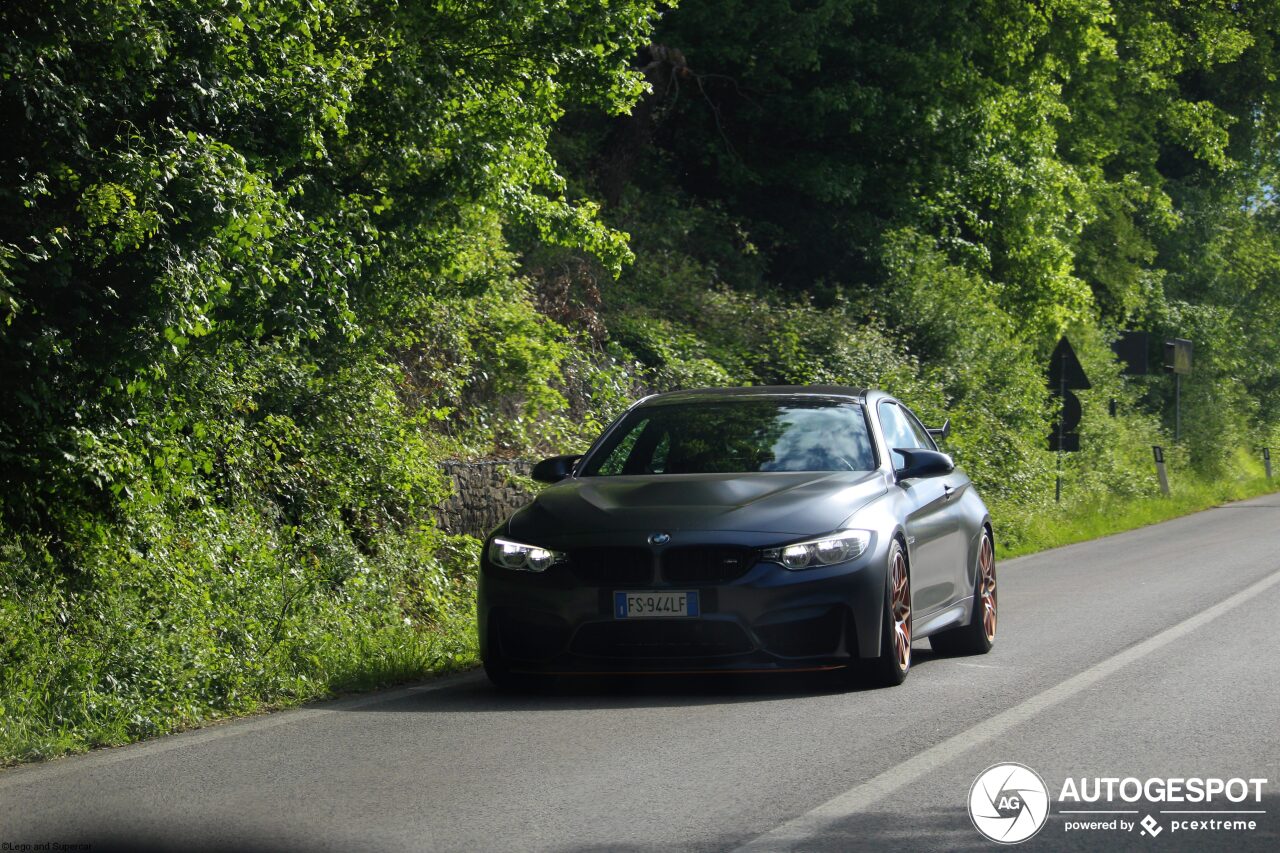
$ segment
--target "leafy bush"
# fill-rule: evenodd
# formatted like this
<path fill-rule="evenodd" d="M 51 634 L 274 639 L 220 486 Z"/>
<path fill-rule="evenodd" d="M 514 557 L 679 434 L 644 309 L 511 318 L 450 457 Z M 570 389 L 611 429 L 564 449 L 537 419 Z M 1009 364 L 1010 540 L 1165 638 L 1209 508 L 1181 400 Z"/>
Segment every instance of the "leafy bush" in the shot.
<path fill-rule="evenodd" d="M 8 535 L 0 548 L 0 666 L 7 689 L 0 701 L 0 714 L 6 721 L 0 752 L 7 760 L 31 758 L 151 736 L 215 717 L 381 684 L 470 664 L 476 655 L 471 634 L 474 547 L 447 543 L 428 531 L 387 539 L 378 555 L 365 554 L 335 533 L 336 522 L 288 527 L 249 504 L 181 511 L 165 502 L 127 505 L 128 533 L 112 531 L 81 555 L 75 577 L 59 577 L 47 542 Z"/>

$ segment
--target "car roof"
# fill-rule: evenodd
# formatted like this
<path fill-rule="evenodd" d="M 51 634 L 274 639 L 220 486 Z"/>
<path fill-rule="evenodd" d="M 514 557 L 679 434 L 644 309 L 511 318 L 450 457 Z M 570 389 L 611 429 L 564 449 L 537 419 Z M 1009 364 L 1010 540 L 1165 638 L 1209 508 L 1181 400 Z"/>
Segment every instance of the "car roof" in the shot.
<path fill-rule="evenodd" d="M 772 386 L 752 386 L 705 388 L 673 391 L 649 396 L 640 401 L 637 406 L 648 406 L 731 399 L 769 397 L 814 397 L 850 400 L 860 403 L 866 402 L 868 395 L 882 396 L 882 392 L 845 386 L 825 385 L 776 385 Z"/>

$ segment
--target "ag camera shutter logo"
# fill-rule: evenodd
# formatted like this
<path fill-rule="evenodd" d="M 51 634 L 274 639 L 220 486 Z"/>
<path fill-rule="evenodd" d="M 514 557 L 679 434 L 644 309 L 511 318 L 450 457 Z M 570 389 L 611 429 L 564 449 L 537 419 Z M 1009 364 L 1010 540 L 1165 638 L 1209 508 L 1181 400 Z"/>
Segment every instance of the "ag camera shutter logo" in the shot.
<path fill-rule="evenodd" d="M 1031 838 L 1045 825 L 1049 813 L 1050 799 L 1045 781 L 1036 772 L 1023 765 L 1015 763 L 1001 763 L 989 767 L 976 778 L 969 791 L 968 811 L 975 828 L 989 840 L 1004 844 L 1015 844 Z"/>

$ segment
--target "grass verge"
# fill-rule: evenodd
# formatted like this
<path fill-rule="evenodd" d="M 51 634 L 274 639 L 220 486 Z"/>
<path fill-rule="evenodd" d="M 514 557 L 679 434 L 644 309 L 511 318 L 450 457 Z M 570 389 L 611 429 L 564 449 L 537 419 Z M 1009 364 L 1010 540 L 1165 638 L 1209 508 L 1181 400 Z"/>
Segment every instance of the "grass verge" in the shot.
<path fill-rule="evenodd" d="M 472 617 L 426 632 L 385 633 L 334 644 L 327 654 L 316 658 L 309 674 L 281 674 L 289 686 L 224 703 L 211 703 L 202 707 L 170 708 L 159 714 L 161 698 L 119 703 L 102 702 L 93 690 L 86 691 L 71 713 L 65 708 L 65 686 L 51 684 L 30 692 L 23 702 L 6 702 L 6 713 L 0 717 L 0 767 L 60 757 L 104 746 L 117 746 L 204 726 L 220 720 L 297 707 L 313 701 L 395 686 L 474 667 L 478 660 Z"/>
<path fill-rule="evenodd" d="M 1119 500 L 1105 496 L 1094 499 L 1079 500 L 1044 510 L 1022 520 L 1016 545 L 1011 548 L 998 547 L 998 557 L 1007 559 L 1070 544 L 1094 539 L 1158 523 L 1206 509 L 1230 501 L 1246 499 L 1274 492 L 1280 487 L 1276 480 L 1258 477 L 1208 483 L 1185 480 L 1174 484 L 1168 497 L 1160 495 Z"/>
<path fill-rule="evenodd" d="M 55 570 L 45 542 L 14 536 L 0 539 L 0 766 L 143 740 L 227 718 L 300 705 L 308 701 L 402 683 L 475 665 L 478 650 L 474 632 L 474 579 L 478 542 L 462 537 L 415 536 L 386 541 L 378 555 L 327 547 L 335 538 L 314 542 L 247 520 L 244 530 L 230 532 L 180 516 L 182 530 L 153 529 L 145 556 L 110 539 L 97 549 L 86 549 L 74 572 Z"/>

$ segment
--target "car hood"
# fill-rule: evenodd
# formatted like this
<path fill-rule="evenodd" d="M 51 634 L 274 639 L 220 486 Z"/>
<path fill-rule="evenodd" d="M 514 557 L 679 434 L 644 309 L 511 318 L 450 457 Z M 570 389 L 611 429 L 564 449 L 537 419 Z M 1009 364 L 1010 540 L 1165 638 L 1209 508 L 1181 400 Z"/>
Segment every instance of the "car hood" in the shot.
<path fill-rule="evenodd" d="M 540 540 L 617 531 L 689 530 L 739 532 L 765 532 L 800 535 L 818 534 L 839 528 L 855 510 L 887 491 L 885 476 L 879 472 L 772 472 L 743 474 L 702 474 L 590 477 L 567 480 L 544 490 L 533 503 L 513 516 L 509 524 L 509 535 Z"/>

